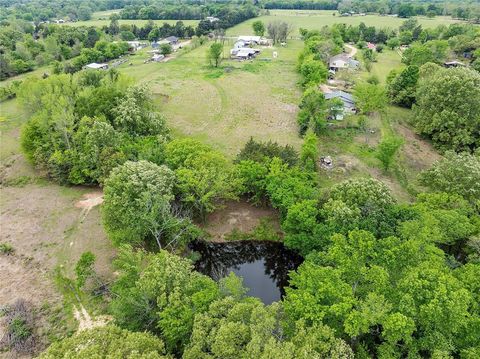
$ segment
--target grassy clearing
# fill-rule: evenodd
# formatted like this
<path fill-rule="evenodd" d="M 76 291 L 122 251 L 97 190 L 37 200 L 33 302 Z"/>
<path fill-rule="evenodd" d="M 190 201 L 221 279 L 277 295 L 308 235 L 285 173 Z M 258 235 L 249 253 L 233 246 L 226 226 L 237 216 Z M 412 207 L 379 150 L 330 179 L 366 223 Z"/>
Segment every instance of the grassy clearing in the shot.
<path fill-rule="evenodd" d="M 270 14 L 251 19 L 227 30 L 227 34 L 232 36 L 237 35 L 245 35 L 252 34 L 252 23 L 257 20 L 261 20 L 267 24 L 270 22 L 277 20 L 285 21 L 293 25 L 295 29 L 291 36 L 298 36 L 298 28 L 305 28 L 310 30 L 315 29 L 319 29 L 325 25 L 329 26 L 336 23 L 344 23 L 348 25 L 359 25 L 362 21 L 368 26 L 374 26 L 380 28 L 398 28 L 405 19 L 374 15 L 347 17 L 340 17 L 336 11 L 294 10 L 270 10 Z M 438 17 L 431 19 L 424 17 L 417 17 L 420 24 L 426 28 L 432 28 L 442 24 L 447 25 L 454 23 L 460 22 L 460 20 L 456 20 L 449 17 Z M 336 16 L 332 16 L 335 12 Z"/>
<path fill-rule="evenodd" d="M 92 15 L 91 20 L 108 19 L 110 15 L 120 13 L 122 9 L 113 9 L 111 10 L 102 11 L 94 12 Z"/>
<path fill-rule="evenodd" d="M 168 123 L 174 134 L 181 136 L 190 136 L 206 142 L 233 157 L 251 136 L 261 140 L 272 140 L 284 144 L 292 144 L 298 148 L 301 141 L 297 135 L 296 114 L 300 93 L 297 84 L 298 78 L 295 69 L 297 55 L 303 45 L 300 41 L 291 41 L 288 47 L 279 49 L 265 48 L 256 60 L 241 62 L 226 59 L 218 69 L 208 66 L 206 55 L 209 44 L 182 54 L 169 62 L 143 64 L 148 55 L 144 50 L 132 57 L 132 65 L 126 64 L 119 67 L 121 71 L 133 77 L 136 81 L 149 83 L 155 95 L 160 111 L 166 116 Z M 224 55 L 228 56 L 232 43 L 225 43 Z M 273 50 L 278 52 L 278 59 L 272 59 Z"/>
<path fill-rule="evenodd" d="M 68 22 L 63 25 L 69 26 L 73 26 L 77 27 L 84 26 L 93 26 L 97 27 L 108 26 L 111 22 L 106 15 L 104 19 L 93 18 L 90 20 L 84 21 Z M 128 25 L 135 25 L 141 27 L 145 25 L 149 20 L 129 20 L 119 19 L 119 25 L 127 24 Z M 170 20 L 153 20 L 154 23 L 160 26 L 164 23 L 167 23 L 173 25 L 180 20 Z M 191 26 L 195 27 L 199 22 L 199 20 L 182 20 L 185 26 Z"/>
<path fill-rule="evenodd" d="M 372 75 L 377 77 L 382 85 L 386 85 L 386 79 L 388 75 L 392 69 L 400 69 L 406 66 L 401 63 L 401 59 L 400 55 L 396 50 L 392 50 L 384 49 L 383 52 L 378 54 L 377 62 L 372 63 L 372 69 L 370 73 L 365 72 L 361 74 L 364 78 L 366 78 Z"/>

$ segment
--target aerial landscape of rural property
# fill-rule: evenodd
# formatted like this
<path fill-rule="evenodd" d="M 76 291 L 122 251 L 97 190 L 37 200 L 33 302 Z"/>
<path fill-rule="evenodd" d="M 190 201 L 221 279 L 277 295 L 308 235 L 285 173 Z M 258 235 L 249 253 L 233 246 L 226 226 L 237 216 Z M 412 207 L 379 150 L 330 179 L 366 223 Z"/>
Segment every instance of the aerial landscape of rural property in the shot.
<path fill-rule="evenodd" d="M 476 0 L 203 0 L 0 0 L 0 358 L 261 359 L 417 359 L 480 359 L 480 2 Z"/>

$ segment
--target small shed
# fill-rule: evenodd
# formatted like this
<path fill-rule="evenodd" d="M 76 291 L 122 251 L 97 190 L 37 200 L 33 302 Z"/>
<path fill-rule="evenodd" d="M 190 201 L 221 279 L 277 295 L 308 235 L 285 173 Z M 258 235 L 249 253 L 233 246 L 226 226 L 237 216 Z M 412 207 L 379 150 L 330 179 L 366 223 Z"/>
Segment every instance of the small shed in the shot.
<path fill-rule="evenodd" d="M 178 43 L 179 39 L 178 37 L 174 36 L 170 36 L 164 39 L 164 40 L 168 42 L 170 45 L 174 45 Z"/>
<path fill-rule="evenodd" d="M 238 39 L 238 41 L 242 41 L 247 45 L 254 44 L 258 44 L 261 42 L 262 38 L 261 36 L 239 36 Z"/>
<path fill-rule="evenodd" d="M 447 68 L 458 67 L 464 67 L 465 65 L 465 64 L 461 62 L 454 60 L 456 61 L 452 61 L 446 62 L 442 65 Z"/>
<path fill-rule="evenodd" d="M 85 65 L 84 69 L 106 70 L 108 69 L 108 64 L 106 63 L 92 63 Z"/>

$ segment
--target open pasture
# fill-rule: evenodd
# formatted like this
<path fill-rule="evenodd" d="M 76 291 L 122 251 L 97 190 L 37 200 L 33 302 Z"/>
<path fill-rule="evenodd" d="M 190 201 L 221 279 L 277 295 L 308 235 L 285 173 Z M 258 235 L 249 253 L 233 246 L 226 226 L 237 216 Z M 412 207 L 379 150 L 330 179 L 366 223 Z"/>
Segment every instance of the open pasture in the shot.
<path fill-rule="evenodd" d="M 177 136 L 190 136 L 209 143 L 233 157 L 250 137 L 265 141 L 272 140 L 284 144 L 291 144 L 298 148 L 301 142 L 297 131 L 296 116 L 300 93 L 297 83 L 299 77 L 295 71 L 297 55 L 303 44 L 299 41 L 290 41 L 287 48 L 263 48 L 261 54 L 254 60 L 241 62 L 234 60 L 224 60 L 219 68 L 208 67 L 207 52 L 208 44 L 188 52 L 176 54 L 176 58 L 166 62 L 143 64 L 148 55 L 144 50 L 132 57 L 131 64 L 127 63 L 119 67 L 120 71 L 126 73 L 137 81 L 149 83 L 155 95 L 160 110 L 166 117 L 169 126 Z M 224 56 L 227 57 L 232 44 L 230 40 L 224 47 Z M 278 53 L 278 59 L 272 59 L 273 51 Z"/>
<path fill-rule="evenodd" d="M 248 20 L 238 25 L 227 30 L 227 34 L 232 36 L 237 35 L 252 34 L 252 23 L 257 20 L 261 20 L 266 24 L 276 20 L 285 21 L 293 25 L 294 29 L 292 36 L 298 36 L 298 28 L 305 28 L 309 30 L 318 29 L 324 26 L 330 26 L 336 23 L 343 23 L 349 25 L 358 25 L 362 22 L 369 26 L 374 26 L 380 28 L 398 28 L 405 19 L 394 17 L 374 15 L 343 17 L 339 16 L 338 12 L 325 10 L 270 10 L 269 15 L 261 16 L 257 18 Z M 417 17 L 420 24 L 426 28 L 432 28 L 441 25 L 447 25 L 461 21 L 442 16 L 431 19 L 424 17 Z"/>

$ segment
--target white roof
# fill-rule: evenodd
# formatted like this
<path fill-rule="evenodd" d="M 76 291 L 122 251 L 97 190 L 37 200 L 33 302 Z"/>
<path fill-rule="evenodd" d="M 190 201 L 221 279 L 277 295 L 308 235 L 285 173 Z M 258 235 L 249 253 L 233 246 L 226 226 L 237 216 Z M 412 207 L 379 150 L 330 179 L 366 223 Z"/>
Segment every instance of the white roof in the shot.
<path fill-rule="evenodd" d="M 86 65 L 86 68 L 96 69 L 100 69 L 106 66 L 108 67 L 108 64 L 106 63 L 91 63 Z"/>
<path fill-rule="evenodd" d="M 238 52 L 245 52 L 251 54 L 255 54 L 258 50 L 251 48 L 237 48 Z"/>
<path fill-rule="evenodd" d="M 252 52 L 245 50 L 241 49 L 243 50 L 237 51 L 239 52 L 235 55 L 241 57 L 245 56 L 249 57 L 248 56 L 252 54 Z"/>
<path fill-rule="evenodd" d="M 238 40 L 250 42 L 251 41 L 260 42 L 261 38 L 261 36 L 240 36 L 239 35 Z"/>

